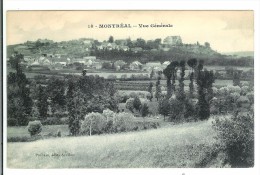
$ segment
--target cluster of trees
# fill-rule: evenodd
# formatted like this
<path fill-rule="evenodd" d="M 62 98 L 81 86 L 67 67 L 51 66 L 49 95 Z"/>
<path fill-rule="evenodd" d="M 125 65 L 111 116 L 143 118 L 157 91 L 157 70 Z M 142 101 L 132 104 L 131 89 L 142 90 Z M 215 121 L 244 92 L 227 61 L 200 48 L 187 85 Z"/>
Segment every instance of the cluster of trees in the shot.
<path fill-rule="evenodd" d="M 159 76 L 156 85 L 156 89 L 155 96 L 158 101 L 159 99 L 159 113 L 165 116 L 169 116 L 171 121 L 176 120 L 180 120 L 189 118 L 193 118 L 203 120 L 208 119 L 210 114 L 210 102 L 213 97 L 212 85 L 214 82 L 214 75 L 212 71 L 203 70 L 203 60 L 197 61 L 197 59 L 191 59 L 186 62 L 191 67 L 192 71 L 190 77 L 189 92 L 185 91 L 184 86 L 185 69 L 186 63 L 183 59 L 181 62 L 175 61 L 171 62 L 163 71 L 164 76 L 165 75 L 167 83 L 167 93 L 165 97 L 161 94 L 160 80 Z M 195 89 L 194 81 L 196 79 L 197 91 Z M 178 86 L 176 85 L 176 81 L 178 81 Z"/>
<path fill-rule="evenodd" d="M 70 117 L 69 120 L 71 133 L 75 135 L 79 131 L 74 131 L 73 127 L 79 124 L 78 121 L 84 118 L 85 113 L 94 112 L 101 112 L 105 109 L 109 109 L 117 112 L 118 105 L 116 100 L 114 97 L 116 90 L 113 84 L 103 78 L 96 76 L 68 76 L 65 78 L 52 77 L 44 81 L 35 81 L 27 79 L 20 66 L 20 62 L 23 58 L 23 55 L 19 54 L 15 54 L 10 60 L 11 65 L 14 71 L 9 73 L 7 90 L 8 94 L 8 125 L 27 125 L 30 120 L 38 120 L 45 121 L 51 116 L 61 115 L 65 113 Z"/>
<path fill-rule="evenodd" d="M 136 112 L 142 116 L 142 117 L 146 117 L 150 112 L 149 111 L 148 102 L 146 101 L 141 102 L 140 98 L 137 96 L 130 98 L 126 101 L 126 108 L 130 110 L 132 113 L 136 113 Z M 149 96 L 148 98 L 150 98 Z"/>

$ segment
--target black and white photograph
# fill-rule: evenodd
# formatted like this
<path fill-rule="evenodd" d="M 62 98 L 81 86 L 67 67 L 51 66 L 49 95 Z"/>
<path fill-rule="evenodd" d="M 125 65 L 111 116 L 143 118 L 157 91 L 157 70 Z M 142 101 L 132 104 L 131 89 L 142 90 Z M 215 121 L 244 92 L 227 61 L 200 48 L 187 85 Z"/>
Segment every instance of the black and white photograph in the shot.
<path fill-rule="evenodd" d="M 4 63 L 6 68 L 6 163 L 8 169 L 53 169 L 160 168 L 217 168 L 221 169 L 254 168 L 255 162 L 254 68 L 254 10 L 98 10 L 78 10 L 74 11 L 52 10 L 8 10 L 6 14 L 6 55 Z"/>

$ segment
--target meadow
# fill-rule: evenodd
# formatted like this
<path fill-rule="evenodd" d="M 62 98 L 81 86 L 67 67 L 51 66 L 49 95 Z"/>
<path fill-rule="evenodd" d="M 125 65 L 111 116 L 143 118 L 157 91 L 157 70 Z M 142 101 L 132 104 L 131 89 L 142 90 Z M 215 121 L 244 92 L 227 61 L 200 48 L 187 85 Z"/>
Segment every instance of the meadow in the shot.
<path fill-rule="evenodd" d="M 203 167 L 216 167 L 220 166 L 219 155 L 214 153 L 212 148 L 216 141 L 214 139 L 215 133 L 211 126 L 212 118 L 207 121 L 204 121 L 167 126 L 158 129 L 107 135 L 91 136 L 67 137 L 44 139 L 31 142 L 19 142 L 7 143 L 7 164 L 9 168 L 151 168 L 162 167 L 160 168 Z"/>

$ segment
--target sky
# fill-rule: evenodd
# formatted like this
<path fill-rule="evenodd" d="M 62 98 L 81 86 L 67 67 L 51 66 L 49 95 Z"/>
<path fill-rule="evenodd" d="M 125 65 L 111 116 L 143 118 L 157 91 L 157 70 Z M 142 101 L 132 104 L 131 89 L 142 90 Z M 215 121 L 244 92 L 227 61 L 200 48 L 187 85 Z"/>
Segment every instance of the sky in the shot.
<path fill-rule="evenodd" d="M 101 41 L 108 40 L 109 36 L 113 36 L 115 40 L 129 38 L 133 40 L 140 37 L 146 40 L 159 38 L 163 39 L 168 36 L 181 36 L 183 43 L 188 44 L 192 44 L 198 42 L 202 44 L 209 42 L 213 50 L 220 52 L 254 51 L 254 15 L 253 11 L 7 11 L 7 45 L 23 43 L 27 41 L 34 41 L 38 39 L 50 39 L 58 42 L 82 38 L 92 38 Z M 134 25 L 143 24 L 151 25 L 152 24 L 170 24 L 174 27 L 166 28 L 141 28 L 137 27 L 133 28 L 88 28 L 88 25 L 98 26 L 100 24 L 121 24 L 121 23 Z"/>

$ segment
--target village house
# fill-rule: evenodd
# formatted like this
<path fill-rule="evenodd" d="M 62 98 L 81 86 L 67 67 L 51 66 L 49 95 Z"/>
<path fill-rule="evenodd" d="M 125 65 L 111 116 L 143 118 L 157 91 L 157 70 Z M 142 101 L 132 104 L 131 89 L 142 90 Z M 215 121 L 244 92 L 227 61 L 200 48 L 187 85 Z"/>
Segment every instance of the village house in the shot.
<path fill-rule="evenodd" d="M 180 36 L 168 36 L 163 40 L 163 44 L 167 46 L 177 46 L 182 44 L 182 40 Z"/>
<path fill-rule="evenodd" d="M 24 62 L 29 65 L 35 61 L 35 60 L 36 59 L 31 56 L 24 56 Z"/>
<path fill-rule="evenodd" d="M 76 58 L 78 59 L 74 59 L 72 62 L 72 63 L 76 63 L 85 64 L 86 63 L 84 59 L 82 58 Z"/>
<path fill-rule="evenodd" d="M 96 56 L 86 56 L 88 57 L 84 57 L 82 58 L 86 61 L 92 60 L 90 61 L 95 61 L 96 60 Z"/>
<path fill-rule="evenodd" d="M 93 62 L 92 63 L 92 68 L 97 69 L 102 69 L 102 61 L 98 60 L 97 60 Z"/>
<path fill-rule="evenodd" d="M 119 46 L 119 49 L 125 51 L 129 51 L 131 49 L 127 46 Z"/>
<path fill-rule="evenodd" d="M 115 65 L 116 70 L 120 70 L 123 66 L 127 64 L 127 63 L 122 60 L 116 60 L 118 61 L 114 62 L 114 67 Z"/>
<path fill-rule="evenodd" d="M 139 62 L 139 61 L 135 61 L 131 63 L 129 67 L 131 71 L 132 70 L 141 70 L 142 68 L 142 63 Z"/>
<path fill-rule="evenodd" d="M 160 62 L 158 61 L 156 62 L 148 62 L 143 66 L 143 70 L 146 71 L 150 71 L 155 70 L 153 71 L 158 71 L 162 70 L 162 66 Z"/>
<path fill-rule="evenodd" d="M 166 62 L 163 62 L 162 66 L 164 69 L 172 62 L 169 61 L 164 61 Z"/>

